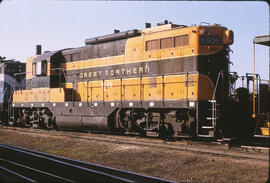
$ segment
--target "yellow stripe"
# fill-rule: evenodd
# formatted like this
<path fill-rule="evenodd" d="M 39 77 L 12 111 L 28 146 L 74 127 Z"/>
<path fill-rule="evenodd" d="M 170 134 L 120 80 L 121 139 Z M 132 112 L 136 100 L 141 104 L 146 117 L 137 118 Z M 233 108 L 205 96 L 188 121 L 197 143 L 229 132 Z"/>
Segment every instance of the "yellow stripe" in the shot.
<path fill-rule="evenodd" d="M 194 56 L 200 56 L 197 54 L 198 55 L 193 54 L 195 55 L 188 55 L 179 57 L 169 57 L 158 59 L 143 60 L 131 61 L 123 63 L 119 63 L 105 64 L 98 64 L 95 66 L 89 66 L 87 67 L 81 66 L 78 68 L 76 67 L 75 69 L 71 68 L 67 69 L 65 65 L 73 65 L 85 64 L 96 61 L 101 63 L 102 61 L 100 60 L 104 59 L 104 58 L 88 60 L 77 61 L 69 63 L 66 63 L 62 64 L 62 66 L 66 71 L 80 69 L 96 68 L 99 67 L 112 66 L 126 64 L 138 63 L 145 62 L 149 62 L 163 60 L 179 58 L 182 58 Z M 211 54 L 199 54 L 202 55 L 212 55 L 220 51 L 222 48 L 218 50 L 217 50 Z M 120 57 L 120 56 L 117 56 L 113 57 L 106 57 L 107 59 L 110 58 Z M 125 55 L 121 56 L 121 57 L 125 57 Z M 67 66 L 69 67 L 71 66 Z M 112 60 L 113 62 L 113 59 Z"/>

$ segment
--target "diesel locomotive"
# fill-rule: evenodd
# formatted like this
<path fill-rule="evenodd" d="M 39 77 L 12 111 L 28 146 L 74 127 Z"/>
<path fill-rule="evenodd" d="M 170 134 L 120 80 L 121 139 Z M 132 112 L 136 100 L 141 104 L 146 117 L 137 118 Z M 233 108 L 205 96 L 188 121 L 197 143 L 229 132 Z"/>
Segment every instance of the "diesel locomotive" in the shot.
<path fill-rule="evenodd" d="M 22 63 L 18 61 L 12 60 L 8 60 L 4 57 L 0 57 L 0 122 L 3 123 L 7 124 L 8 122 L 8 109 L 10 109 L 9 105 L 12 101 L 11 102 L 12 91 L 21 88 L 23 89 L 25 85 L 25 75 L 24 77 L 25 71 L 25 63 Z M 16 74 L 16 73 L 22 73 L 17 75 Z"/>
<path fill-rule="evenodd" d="M 112 34 L 86 39 L 85 46 L 46 52 L 38 54 L 27 59 L 25 76 L 26 82 L 25 87 L 13 92 L 10 114 L 10 124 L 28 126 L 49 128 L 54 127 L 60 129 L 83 129 L 105 131 L 123 131 L 137 132 L 144 135 L 158 135 L 164 138 L 180 135 L 188 135 L 202 137 L 219 137 L 239 135 L 239 129 L 245 137 L 253 133 L 254 123 L 250 116 L 248 94 L 246 89 L 241 88 L 236 91 L 234 96 L 229 95 L 234 81 L 230 74 L 230 46 L 234 40 L 234 35 L 232 31 L 218 24 L 190 26 L 178 25 L 166 21 L 154 27 L 147 23 L 145 29 L 139 30 L 135 29 L 122 32 L 117 30 Z"/>

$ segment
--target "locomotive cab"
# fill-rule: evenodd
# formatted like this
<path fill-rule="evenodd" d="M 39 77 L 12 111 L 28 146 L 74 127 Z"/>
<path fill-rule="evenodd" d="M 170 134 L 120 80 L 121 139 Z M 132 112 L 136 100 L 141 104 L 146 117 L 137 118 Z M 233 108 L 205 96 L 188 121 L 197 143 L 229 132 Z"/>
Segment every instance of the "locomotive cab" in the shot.
<path fill-rule="evenodd" d="M 28 58 L 26 64 L 26 90 L 18 90 L 14 92 L 13 97 L 13 116 L 10 124 L 25 126 L 42 127 L 40 126 L 47 127 L 52 125 L 52 113 L 50 109 L 51 101 L 59 100 L 59 99 L 63 100 L 64 96 L 60 84 L 62 78 L 61 78 L 55 68 L 59 68 L 59 59 L 61 51 L 55 51 L 51 52 L 47 52 L 33 56 Z M 58 88 L 58 91 L 62 91 L 62 93 L 56 93 L 54 88 Z"/>

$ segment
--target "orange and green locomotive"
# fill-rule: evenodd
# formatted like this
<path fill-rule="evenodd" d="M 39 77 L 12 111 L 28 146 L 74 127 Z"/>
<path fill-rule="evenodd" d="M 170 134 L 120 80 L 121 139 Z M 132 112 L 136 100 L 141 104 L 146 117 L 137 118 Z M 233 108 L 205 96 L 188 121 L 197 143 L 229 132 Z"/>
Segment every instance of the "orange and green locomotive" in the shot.
<path fill-rule="evenodd" d="M 229 45 L 233 44 L 233 32 L 225 27 L 215 24 L 211 25 L 185 26 L 165 22 L 154 27 L 148 26 L 142 30 L 131 30 L 123 32 L 115 31 L 115 33 L 85 40 L 85 46 L 65 49 L 39 54 L 28 59 L 26 65 L 26 89 L 15 91 L 13 95 L 13 112 L 11 116 L 13 123 L 31 126 L 44 127 L 54 126 L 60 129 L 79 129 L 138 132 L 144 134 L 156 134 L 162 137 L 166 137 L 184 134 L 195 136 L 212 137 L 222 136 L 227 133 L 225 129 L 231 129 L 231 125 L 226 124 L 228 118 L 220 115 L 230 111 L 230 101 L 229 54 L 230 50 Z"/>

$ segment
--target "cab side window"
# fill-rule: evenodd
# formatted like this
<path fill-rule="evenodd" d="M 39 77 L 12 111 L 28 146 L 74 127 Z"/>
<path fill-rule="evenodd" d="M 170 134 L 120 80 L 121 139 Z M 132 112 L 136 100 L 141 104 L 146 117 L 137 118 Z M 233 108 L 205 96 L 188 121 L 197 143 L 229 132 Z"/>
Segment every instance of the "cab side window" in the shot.
<path fill-rule="evenodd" d="M 41 64 L 42 62 L 41 67 L 41 74 L 43 75 L 47 75 L 47 61 L 42 61 Z"/>
<path fill-rule="evenodd" d="M 37 76 L 41 76 L 42 74 L 42 76 L 47 75 L 47 62 L 45 59 L 44 61 L 40 61 L 35 63 L 33 63 L 32 67 L 33 75 Z"/>

